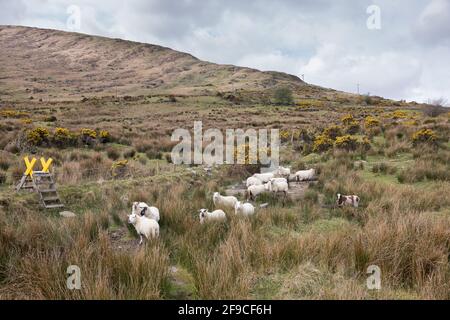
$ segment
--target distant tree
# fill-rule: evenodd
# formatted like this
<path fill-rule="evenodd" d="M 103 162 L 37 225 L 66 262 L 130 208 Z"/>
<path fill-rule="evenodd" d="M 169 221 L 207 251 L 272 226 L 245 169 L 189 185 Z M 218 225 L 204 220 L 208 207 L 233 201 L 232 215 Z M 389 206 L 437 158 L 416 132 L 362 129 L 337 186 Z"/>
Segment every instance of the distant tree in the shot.
<path fill-rule="evenodd" d="M 448 112 L 448 107 L 446 107 L 448 103 L 448 100 L 444 98 L 440 98 L 438 99 L 430 100 L 429 99 L 427 104 L 423 109 L 425 115 L 431 117 L 436 117 L 440 115 L 441 114 Z"/>
<path fill-rule="evenodd" d="M 276 104 L 281 105 L 289 105 L 293 104 L 294 101 L 291 88 L 286 87 L 280 87 L 276 89 L 274 93 L 274 99 Z"/>

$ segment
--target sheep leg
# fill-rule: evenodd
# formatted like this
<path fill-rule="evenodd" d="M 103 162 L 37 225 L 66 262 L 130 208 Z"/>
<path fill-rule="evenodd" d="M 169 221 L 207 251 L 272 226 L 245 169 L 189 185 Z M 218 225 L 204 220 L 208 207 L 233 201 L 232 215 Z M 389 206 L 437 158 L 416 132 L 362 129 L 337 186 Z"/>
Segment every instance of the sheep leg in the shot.
<path fill-rule="evenodd" d="M 143 238 L 141 233 L 140 236 L 140 240 L 139 245 L 142 245 L 143 241 Z"/>

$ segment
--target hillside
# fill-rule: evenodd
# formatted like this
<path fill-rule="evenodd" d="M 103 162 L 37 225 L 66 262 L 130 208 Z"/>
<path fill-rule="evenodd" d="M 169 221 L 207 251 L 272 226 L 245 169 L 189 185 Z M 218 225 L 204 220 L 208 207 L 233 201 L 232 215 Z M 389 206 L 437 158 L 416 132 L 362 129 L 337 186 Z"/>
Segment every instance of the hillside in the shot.
<path fill-rule="evenodd" d="M 450 299 L 450 140 L 450 114 L 445 110 L 427 109 L 425 105 L 350 94 L 307 84 L 290 75 L 203 62 L 189 55 L 158 46 L 57 31 L 18 27 L 0 27 L 0 299 L 383 299 Z M 279 129 L 280 145 L 279 164 L 292 170 L 290 175 L 284 174 L 288 190 L 277 194 L 266 190 L 253 199 L 247 199 L 246 179 L 262 169 L 259 164 L 175 165 L 171 156 L 176 142 L 171 138 L 176 129 L 193 130 L 194 122 L 201 120 L 203 131 L 212 128 L 226 134 L 228 129 Z M 57 197 L 51 185 L 40 198 L 37 191 L 15 190 L 25 171 L 24 157 L 36 158 L 34 170 L 42 170 L 41 158 L 53 160 L 50 169 L 57 185 Z M 143 202 L 160 209 L 159 239 L 147 239 L 141 246 L 138 234 L 128 220 L 134 202 Z M 237 215 L 232 207 L 225 208 L 226 220 L 201 223 L 200 209 L 216 210 L 212 195 L 216 192 L 236 196 L 238 200 L 252 203 L 256 209 L 252 217 Z M 80 267 L 82 283 L 80 290 L 67 290 L 67 266 Z M 273 99 L 274 86 L 291 86 L 294 102 L 284 105 Z M 368 287 L 367 279 L 374 265 L 381 270 L 381 287 Z M 313 176 L 301 181 L 293 173 L 314 169 Z M 61 199 L 64 208 L 45 208 L 44 201 L 55 201 Z M 347 195 L 345 202 L 336 201 L 338 194 Z M 211 145 L 204 138 L 204 150 Z"/>
<path fill-rule="evenodd" d="M 210 63 L 198 59 L 189 54 L 175 51 L 161 46 L 60 31 L 26 27 L 0 26 L 0 63 L 2 70 L 0 80 L 0 97 L 7 100 L 25 98 L 66 99 L 110 95 L 139 95 L 157 93 L 186 94 L 204 94 L 210 92 L 226 92 L 238 89 L 251 90 L 262 90 L 283 84 L 296 88 L 304 87 L 305 83 L 295 76 L 277 72 L 262 72 L 254 69 Z"/>

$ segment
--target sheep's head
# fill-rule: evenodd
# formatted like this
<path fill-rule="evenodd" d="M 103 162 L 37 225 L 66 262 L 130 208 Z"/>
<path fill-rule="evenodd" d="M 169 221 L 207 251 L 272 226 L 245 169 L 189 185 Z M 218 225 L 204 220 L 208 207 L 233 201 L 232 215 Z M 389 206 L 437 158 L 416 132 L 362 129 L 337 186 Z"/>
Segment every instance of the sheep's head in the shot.
<path fill-rule="evenodd" d="M 214 192 L 213 194 L 213 198 L 216 198 L 220 196 L 219 192 Z"/>
<path fill-rule="evenodd" d="M 208 209 L 200 209 L 199 212 L 200 223 L 203 223 L 206 216 L 207 210 Z"/>
<path fill-rule="evenodd" d="M 134 213 L 130 214 L 132 215 L 128 215 L 128 223 L 133 224 L 135 224 L 137 220 L 137 215 Z"/>
<path fill-rule="evenodd" d="M 336 203 L 339 205 L 341 205 L 344 201 L 344 197 L 342 195 L 338 193 L 337 195 L 337 199 Z"/>

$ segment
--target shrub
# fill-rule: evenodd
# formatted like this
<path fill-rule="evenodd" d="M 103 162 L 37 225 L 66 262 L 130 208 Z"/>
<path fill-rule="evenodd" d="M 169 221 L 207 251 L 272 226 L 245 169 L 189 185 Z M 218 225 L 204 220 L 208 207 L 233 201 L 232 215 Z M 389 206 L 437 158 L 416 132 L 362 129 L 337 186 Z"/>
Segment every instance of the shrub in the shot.
<path fill-rule="evenodd" d="M 109 148 L 107 151 L 107 156 L 112 160 L 116 160 L 120 158 L 120 152 L 115 148 Z"/>
<path fill-rule="evenodd" d="M 341 149 L 348 150 L 346 151 L 356 150 L 358 146 L 358 141 L 356 138 L 349 135 L 344 135 L 346 136 L 341 136 L 336 138 L 336 140 L 334 144 L 336 148 Z"/>
<path fill-rule="evenodd" d="M 342 135 L 342 128 L 339 126 L 334 125 L 327 128 L 323 131 L 323 134 L 330 138 L 330 139 L 335 140 L 338 136 Z"/>
<path fill-rule="evenodd" d="M 111 172 L 113 177 L 122 177 L 126 174 L 128 165 L 128 160 L 120 160 L 115 162 L 114 162 L 111 167 Z"/>
<path fill-rule="evenodd" d="M 0 171 L 0 184 L 4 184 L 6 181 L 7 177 L 6 172 Z"/>
<path fill-rule="evenodd" d="M 276 89 L 274 93 L 274 99 L 276 104 L 281 105 L 289 105 L 293 104 L 294 101 L 291 88 L 286 87 L 280 87 Z"/>
<path fill-rule="evenodd" d="M 361 152 L 366 152 L 370 150 L 371 149 L 371 145 L 369 139 L 365 136 L 359 141 L 358 142 L 358 146 Z"/>
<path fill-rule="evenodd" d="M 134 149 L 128 149 L 130 150 L 126 150 L 123 154 L 124 158 L 131 158 L 135 157 L 136 153 L 136 150 Z"/>
<path fill-rule="evenodd" d="M 97 136 L 97 135 L 96 131 L 91 129 L 90 129 L 85 128 L 81 129 L 81 138 L 82 142 L 89 145 L 95 143 Z"/>
<path fill-rule="evenodd" d="M 53 116 L 46 117 L 44 120 L 44 121 L 49 122 L 56 122 L 57 120 L 56 116 L 52 115 Z"/>
<path fill-rule="evenodd" d="M 373 165 L 372 170 L 373 173 L 392 174 L 394 174 L 396 171 L 396 167 L 392 166 L 385 162 L 380 162 L 382 163 L 377 163 Z"/>
<path fill-rule="evenodd" d="M 359 123 L 355 120 L 346 125 L 346 130 L 345 130 L 347 134 L 353 135 L 359 132 L 360 131 L 360 127 Z"/>
<path fill-rule="evenodd" d="M 445 107 L 448 101 L 444 98 L 441 98 L 437 99 L 428 101 L 428 105 L 423 108 L 423 112 L 426 116 L 433 117 L 437 117 L 442 114 L 448 112 L 448 108 Z"/>
<path fill-rule="evenodd" d="M 76 134 L 70 132 L 68 129 L 59 127 L 55 129 L 53 136 L 53 141 L 57 146 L 64 147 L 76 144 L 77 138 Z"/>
<path fill-rule="evenodd" d="M 380 121 L 376 118 L 372 116 L 367 116 L 365 119 L 364 124 L 365 122 L 365 127 L 369 129 L 380 125 Z"/>
<path fill-rule="evenodd" d="M 3 171 L 7 171 L 10 166 L 10 165 L 9 161 L 8 161 L 5 156 L 5 158 L 0 159 L 0 169 L 5 170 Z"/>
<path fill-rule="evenodd" d="M 342 121 L 344 125 L 348 125 L 356 121 L 352 115 L 350 114 L 346 114 L 348 115 L 344 115 L 341 119 L 341 121 Z"/>
<path fill-rule="evenodd" d="M 47 142 L 50 134 L 49 133 L 48 129 L 42 127 L 38 127 L 36 128 L 28 131 L 27 136 L 27 142 L 33 145 L 38 146 L 45 142 Z"/>
<path fill-rule="evenodd" d="M 151 149 L 146 152 L 146 156 L 150 159 L 156 159 L 161 160 L 163 156 L 163 154 L 162 152 Z"/>
<path fill-rule="evenodd" d="M 313 151 L 316 152 L 323 152 L 329 150 L 333 145 L 333 140 L 331 139 L 327 136 L 323 134 L 321 134 L 315 138 L 313 146 Z"/>
<path fill-rule="evenodd" d="M 414 145 L 422 144 L 423 143 L 432 145 L 436 143 L 437 137 L 436 133 L 430 129 L 421 129 L 413 134 L 412 138 L 413 144 Z"/>
<path fill-rule="evenodd" d="M 109 131 L 105 130 L 101 130 L 99 134 L 100 140 L 102 143 L 106 143 L 111 141 L 111 137 Z"/>
<path fill-rule="evenodd" d="M 392 119 L 404 119 L 408 117 L 408 116 L 407 112 L 400 110 L 396 110 L 396 112 L 395 110 L 391 116 Z"/>

